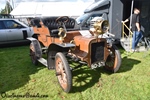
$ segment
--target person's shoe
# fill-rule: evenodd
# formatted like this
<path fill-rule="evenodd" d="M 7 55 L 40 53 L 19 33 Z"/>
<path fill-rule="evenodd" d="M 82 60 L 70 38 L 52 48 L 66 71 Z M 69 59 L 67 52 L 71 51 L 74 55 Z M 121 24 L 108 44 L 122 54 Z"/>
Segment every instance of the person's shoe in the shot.
<path fill-rule="evenodd" d="M 139 50 L 133 49 L 132 48 L 131 53 L 137 52 Z"/>
<path fill-rule="evenodd" d="M 139 52 L 139 50 L 135 49 L 135 52 Z"/>
<path fill-rule="evenodd" d="M 132 52 L 140 52 L 136 49 L 132 49 Z"/>

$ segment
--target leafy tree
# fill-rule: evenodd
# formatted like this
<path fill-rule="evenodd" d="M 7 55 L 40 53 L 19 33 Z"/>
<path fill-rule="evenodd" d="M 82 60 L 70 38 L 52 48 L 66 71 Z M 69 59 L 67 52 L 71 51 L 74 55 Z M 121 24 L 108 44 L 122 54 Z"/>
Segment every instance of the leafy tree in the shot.
<path fill-rule="evenodd" d="M 12 7 L 8 1 L 7 1 L 4 9 L 1 9 L 0 14 L 8 14 L 13 10 Z"/>
<path fill-rule="evenodd" d="M 5 9 L 1 9 L 0 14 L 5 14 L 5 12 L 6 14 Z"/>

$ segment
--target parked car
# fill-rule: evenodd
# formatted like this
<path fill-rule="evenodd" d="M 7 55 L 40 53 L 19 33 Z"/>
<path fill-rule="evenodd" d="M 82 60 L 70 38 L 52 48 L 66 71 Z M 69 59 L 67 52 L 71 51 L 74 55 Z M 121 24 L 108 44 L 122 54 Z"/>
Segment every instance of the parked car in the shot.
<path fill-rule="evenodd" d="M 0 19 L 0 44 L 4 44 L 15 43 L 23 43 L 28 41 L 29 42 L 26 38 L 29 37 L 33 36 L 33 30 L 32 28 L 28 26 L 16 19 Z"/>

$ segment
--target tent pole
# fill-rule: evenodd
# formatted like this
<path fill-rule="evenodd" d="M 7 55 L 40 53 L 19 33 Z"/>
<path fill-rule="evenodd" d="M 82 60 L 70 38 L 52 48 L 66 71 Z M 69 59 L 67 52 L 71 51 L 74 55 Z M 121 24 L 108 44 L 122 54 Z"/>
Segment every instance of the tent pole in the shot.
<path fill-rule="evenodd" d="M 12 0 L 12 7 L 14 10 L 14 1 Z"/>
<path fill-rule="evenodd" d="M 130 30 L 131 28 L 132 16 L 133 9 L 134 1 L 134 0 L 132 0 L 131 8 L 130 17 Z"/>
<path fill-rule="evenodd" d="M 132 0 L 131 8 L 130 17 L 130 23 L 129 28 L 131 29 L 132 18 L 132 14 L 133 10 L 134 0 Z M 130 48 L 131 50 L 132 41 L 131 43 L 132 39 L 132 33 L 131 35 L 129 31 L 129 38 L 130 44 L 129 42 Z"/>

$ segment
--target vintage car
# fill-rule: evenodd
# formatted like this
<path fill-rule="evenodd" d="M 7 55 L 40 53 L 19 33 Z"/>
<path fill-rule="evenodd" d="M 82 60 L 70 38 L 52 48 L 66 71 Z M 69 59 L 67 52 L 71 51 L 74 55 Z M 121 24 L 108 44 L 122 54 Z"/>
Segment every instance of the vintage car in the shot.
<path fill-rule="evenodd" d="M 97 20 L 93 25 L 93 30 L 80 30 L 75 28 L 75 24 L 76 24 L 75 20 L 66 16 L 62 16 L 60 17 L 38 18 L 31 20 L 31 25 L 33 26 L 34 34 L 37 34 L 36 38 L 27 38 L 31 41 L 30 48 L 30 53 L 31 59 L 33 64 L 37 65 L 38 61 L 44 65 L 49 69 L 55 69 L 57 78 L 60 85 L 62 89 L 66 92 L 70 92 L 72 87 L 72 76 L 73 70 L 76 68 L 71 68 L 70 63 L 70 59 L 73 63 L 73 61 L 80 63 L 78 64 L 87 64 L 88 68 L 94 69 L 99 67 L 103 67 L 112 72 L 117 72 L 119 69 L 121 65 L 121 58 L 120 53 L 118 49 L 115 45 L 112 44 L 112 38 L 108 38 L 112 36 L 109 32 L 108 34 L 109 26 L 109 22 L 106 20 Z M 48 58 L 44 59 L 42 55 L 46 53 Z"/>

